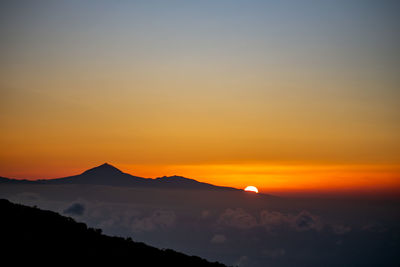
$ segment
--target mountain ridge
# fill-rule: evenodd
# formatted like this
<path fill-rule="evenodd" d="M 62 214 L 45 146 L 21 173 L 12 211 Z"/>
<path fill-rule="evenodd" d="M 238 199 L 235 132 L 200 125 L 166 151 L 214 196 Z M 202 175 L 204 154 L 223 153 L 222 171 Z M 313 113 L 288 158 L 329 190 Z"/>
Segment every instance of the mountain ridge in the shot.
<path fill-rule="evenodd" d="M 108 163 L 105 163 L 89 169 L 77 175 L 51 179 L 40 179 L 36 180 L 16 179 L 0 177 L 0 184 L 75 184 L 98 185 L 120 186 L 125 187 L 148 187 L 168 189 L 176 188 L 191 189 L 224 190 L 229 190 L 233 191 L 238 189 L 230 187 L 219 186 L 198 181 L 197 180 L 176 175 L 170 176 L 165 176 L 154 178 L 145 178 L 129 174 L 122 171 Z"/>

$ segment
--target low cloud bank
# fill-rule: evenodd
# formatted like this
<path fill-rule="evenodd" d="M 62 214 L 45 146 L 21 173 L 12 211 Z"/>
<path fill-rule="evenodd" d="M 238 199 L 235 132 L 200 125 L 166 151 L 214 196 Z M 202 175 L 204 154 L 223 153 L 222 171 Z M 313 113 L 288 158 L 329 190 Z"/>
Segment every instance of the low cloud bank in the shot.
<path fill-rule="evenodd" d="M 134 219 L 131 228 L 133 232 L 143 232 L 152 231 L 158 229 L 166 229 L 171 227 L 175 225 L 176 219 L 176 215 L 174 211 L 168 210 L 155 210 L 151 216 L 142 218 L 138 218 Z"/>
<path fill-rule="evenodd" d="M 221 214 L 218 220 L 219 224 L 234 228 L 243 229 L 248 229 L 256 227 L 264 227 L 266 230 L 271 231 L 283 227 L 288 227 L 299 232 L 312 230 L 319 231 L 322 229 L 323 225 L 319 217 L 307 211 L 302 211 L 297 214 L 286 214 L 274 211 L 264 210 L 260 212 L 259 219 L 240 208 L 234 209 L 229 208 Z"/>

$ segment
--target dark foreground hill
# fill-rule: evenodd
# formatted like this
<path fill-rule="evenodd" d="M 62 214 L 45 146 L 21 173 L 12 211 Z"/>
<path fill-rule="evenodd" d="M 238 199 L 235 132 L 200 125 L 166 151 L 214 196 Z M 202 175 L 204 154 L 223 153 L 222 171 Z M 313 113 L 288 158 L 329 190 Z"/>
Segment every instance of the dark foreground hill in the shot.
<path fill-rule="evenodd" d="M 124 238 L 107 236 L 102 234 L 100 229 L 89 228 L 83 223 L 78 223 L 71 218 L 62 216 L 57 213 L 12 203 L 7 200 L 1 199 L 0 203 L 1 221 L 0 219 L 1 254 L 3 260 L 14 264 L 25 262 L 32 264 L 46 264 L 62 265 L 66 263 L 87 263 L 91 266 L 98 264 L 112 264 L 112 266 L 199 266 L 222 267 L 226 265 L 218 263 L 211 263 L 196 256 L 190 256 L 170 250 L 162 250 Z"/>

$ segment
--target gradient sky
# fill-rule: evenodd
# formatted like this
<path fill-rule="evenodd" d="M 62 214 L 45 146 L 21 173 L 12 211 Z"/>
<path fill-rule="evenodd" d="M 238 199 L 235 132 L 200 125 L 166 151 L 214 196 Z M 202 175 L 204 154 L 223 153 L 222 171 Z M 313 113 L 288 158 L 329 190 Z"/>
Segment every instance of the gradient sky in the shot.
<path fill-rule="evenodd" d="M 400 5 L 398 1 L 0 1 L 0 176 L 23 178 L 51 178 L 74 174 L 107 161 L 129 173 L 150 177 L 178 174 L 217 184 L 243 187 L 253 183 L 265 192 L 280 191 L 400 191 L 400 56 L 399 17 Z"/>

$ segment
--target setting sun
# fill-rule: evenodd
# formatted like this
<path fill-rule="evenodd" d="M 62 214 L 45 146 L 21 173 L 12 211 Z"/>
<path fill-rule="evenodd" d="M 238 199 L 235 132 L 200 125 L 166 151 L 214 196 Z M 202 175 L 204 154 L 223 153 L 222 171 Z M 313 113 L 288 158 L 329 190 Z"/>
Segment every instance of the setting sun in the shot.
<path fill-rule="evenodd" d="M 253 192 L 258 193 L 258 189 L 254 186 L 248 186 L 243 190 L 249 192 Z"/>

